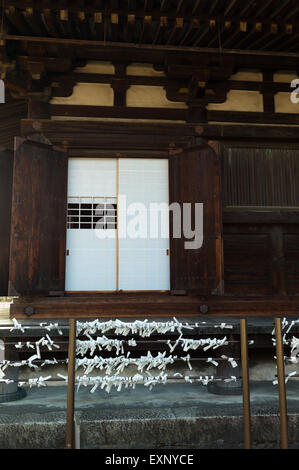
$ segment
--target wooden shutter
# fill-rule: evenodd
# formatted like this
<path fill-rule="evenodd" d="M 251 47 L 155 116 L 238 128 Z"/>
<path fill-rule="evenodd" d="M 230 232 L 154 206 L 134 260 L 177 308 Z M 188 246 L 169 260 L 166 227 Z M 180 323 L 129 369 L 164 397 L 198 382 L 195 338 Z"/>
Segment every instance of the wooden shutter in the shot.
<path fill-rule="evenodd" d="M 171 155 L 169 167 L 170 197 L 170 203 L 178 202 L 182 207 L 182 203 L 192 203 L 193 212 L 192 217 L 194 221 L 194 203 L 203 203 L 203 245 L 198 249 L 185 249 L 185 238 L 173 238 L 173 222 L 172 217 L 170 213 L 170 241 L 171 291 L 194 291 L 204 294 L 223 294 L 223 260 L 221 206 L 220 175 L 220 160 L 219 155 L 208 144 L 188 149 L 179 154 Z"/>
<path fill-rule="evenodd" d="M 13 152 L 9 150 L 0 150 L 0 216 L 1 220 L 0 225 L 0 296 L 8 296 L 8 284 L 9 262 L 10 227 L 11 219 L 11 200 L 13 165 Z"/>
<path fill-rule="evenodd" d="M 51 146 L 22 139 L 16 137 L 15 144 L 14 168 L 12 197 L 12 213 L 10 257 L 9 288 L 10 295 L 22 295 L 47 294 L 51 291 L 64 291 L 65 285 L 65 248 L 66 226 L 67 174 L 67 156 L 63 151 L 54 150 Z"/>

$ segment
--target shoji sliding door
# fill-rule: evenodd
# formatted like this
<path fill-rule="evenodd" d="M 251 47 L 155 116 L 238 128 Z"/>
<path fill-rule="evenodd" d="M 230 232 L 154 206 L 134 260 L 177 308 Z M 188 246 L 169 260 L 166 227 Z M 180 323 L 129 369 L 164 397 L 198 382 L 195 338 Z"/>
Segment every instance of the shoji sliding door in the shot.
<path fill-rule="evenodd" d="M 168 290 L 170 286 L 169 250 L 168 179 L 168 159 L 107 159 L 77 158 L 69 160 L 68 189 L 66 280 L 66 291 L 117 291 Z M 157 204 L 151 214 L 151 204 Z"/>
<path fill-rule="evenodd" d="M 116 246 L 117 241 L 116 232 L 117 175 L 117 159 L 69 158 L 68 184 L 67 244 L 66 269 L 66 291 L 116 291 L 116 266 L 117 260 L 116 255 L 117 251 Z"/>
<path fill-rule="evenodd" d="M 163 215 L 157 211 L 158 219 L 154 209 L 150 212 L 151 204 L 168 204 L 168 159 L 119 159 L 119 195 L 126 197 L 127 214 L 119 214 L 119 290 L 166 290 L 170 289 L 169 248 L 169 237 L 165 236 L 169 225 L 168 212 L 162 209 Z M 126 225 L 127 235 L 124 239 L 122 235 Z"/>

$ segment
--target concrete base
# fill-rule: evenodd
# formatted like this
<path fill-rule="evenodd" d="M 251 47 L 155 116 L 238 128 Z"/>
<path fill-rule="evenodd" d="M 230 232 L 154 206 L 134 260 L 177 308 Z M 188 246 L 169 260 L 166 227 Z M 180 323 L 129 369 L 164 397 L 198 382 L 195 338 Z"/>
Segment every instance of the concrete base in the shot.
<path fill-rule="evenodd" d="M 5 370 L 5 378 L 14 381 L 8 384 L 4 383 L 0 383 L 0 403 L 3 403 L 23 399 L 26 395 L 26 391 L 18 386 L 19 371 L 19 367 L 7 367 Z M 5 344 L 5 339 L 0 339 L 0 362 L 5 360 L 14 361 L 18 361 L 19 358 L 17 350 L 11 345 Z"/>
<path fill-rule="evenodd" d="M 243 413 L 241 396 L 223 396 L 210 394 L 205 386 L 198 384 L 169 384 L 155 386 L 152 391 L 142 386 L 137 386 L 135 390 L 123 390 L 119 393 L 114 389 L 108 394 L 100 389 L 91 395 L 90 388 L 82 388 L 75 394 L 75 410 L 77 446 L 83 449 L 139 449 L 143 448 L 160 449 L 186 448 L 191 449 L 232 449 L 243 448 Z M 0 404 L 0 449 L 14 449 L 32 448 L 37 449 L 54 449 L 65 448 L 66 387 L 46 387 L 28 389 L 27 397 L 20 401 Z M 253 448 L 280 448 L 278 389 L 270 382 L 253 382 L 251 386 L 252 438 Z M 287 384 L 289 436 L 290 448 L 299 448 L 299 383 L 295 380 Z"/>
<path fill-rule="evenodd" d="M 221 395 L 241 395 L 242 393 L 242 381 L 243 380 L 239 379 L 235 382 L 226 383 L 222 382 L 213 382 L 208 384 L 208 391 L 211 393 Z"/>
<path fill-rule="evenodd" d="M 10 393 L 0 394 L 0 403 L 6 403 L 12 401 L 16 401 L 22 399 L 26 397 L 26 392 L 24 388 L 18 387 L 17 391 L 13 393 Z"/>

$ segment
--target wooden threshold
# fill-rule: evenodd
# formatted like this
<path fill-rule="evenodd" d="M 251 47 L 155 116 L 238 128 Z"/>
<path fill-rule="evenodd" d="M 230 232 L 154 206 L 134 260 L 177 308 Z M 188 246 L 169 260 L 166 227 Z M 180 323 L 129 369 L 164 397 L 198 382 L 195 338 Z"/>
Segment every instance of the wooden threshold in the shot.
<path fill-rule="evenodd" d="M 100 297 L 104 295 L 120 295 L 133 293 L 136 294 L 147 294 L 168 293 L 171 291 L 163 290 L 151 290 L 153 291 L 145 290 L 116 290 L 114 291 L 65 291 L 65 295 L 67 296 L 76 297 Z"/>
<path fill-rule="evenodd" d="M 44 297 L 36 297 L 15 299 L 10 309 L 10 316 L 17 318 L 29 318 L 25 313 L 27 307 L 31 307 L 30 312 L 34 312 L 31 318 L 120 318 L 128 317 L 139 318 L 185 316 L 198 317 L 203 316 L 200 312 L 200 307 L 207 306 L 209 311 L 203 315 L 236 317 L 259 316 L 290 316 L 299 317 L 299 296 L 234 297 L 230 296 L 201 296 L 197 295 L 175 296 L 165 293 L 149 293 L 143 294 L 127 293 L 111 294 L 103 294 L 96 297 L 75 297 L 71 296 L 58 298 Z"/>

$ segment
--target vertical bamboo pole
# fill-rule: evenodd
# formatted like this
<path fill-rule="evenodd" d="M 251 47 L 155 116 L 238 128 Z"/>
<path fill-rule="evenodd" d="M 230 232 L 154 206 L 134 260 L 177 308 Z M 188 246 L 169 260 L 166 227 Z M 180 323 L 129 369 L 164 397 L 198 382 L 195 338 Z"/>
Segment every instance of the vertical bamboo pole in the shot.
<path fill-rule="evenodd" d="M 74 399 L 75 377 L 75 365 L 76 343 L 76 319 L 69 319 L 69 337 L 68 360 L 68 375 L 67 398 L 66 428 L 66 449 L 72 449 L 74 445 Z"/>
<path fill-rule="evenodd" d="M 283 346 L 281 318 L 275 318 L 275 328 L 276 344 L 277 370 L 278 380 L 279 396 L 280 418 L 281 447 L 281 449 L 288 449 L 288 434 L 287 411 L 285 379 L 284 354 Z"/>
<path fill-rule="evenodd" d="M 245 449 L 251 449 L 251 425 L 250 402 L 249 374 L 248 357 L 248 349 L 247 326 L 247 319 L 240 319 L 240 329 L 241 351 L 242 380 L 243 404 L 243 411 L 244 441 L 244 445 Z"/>

